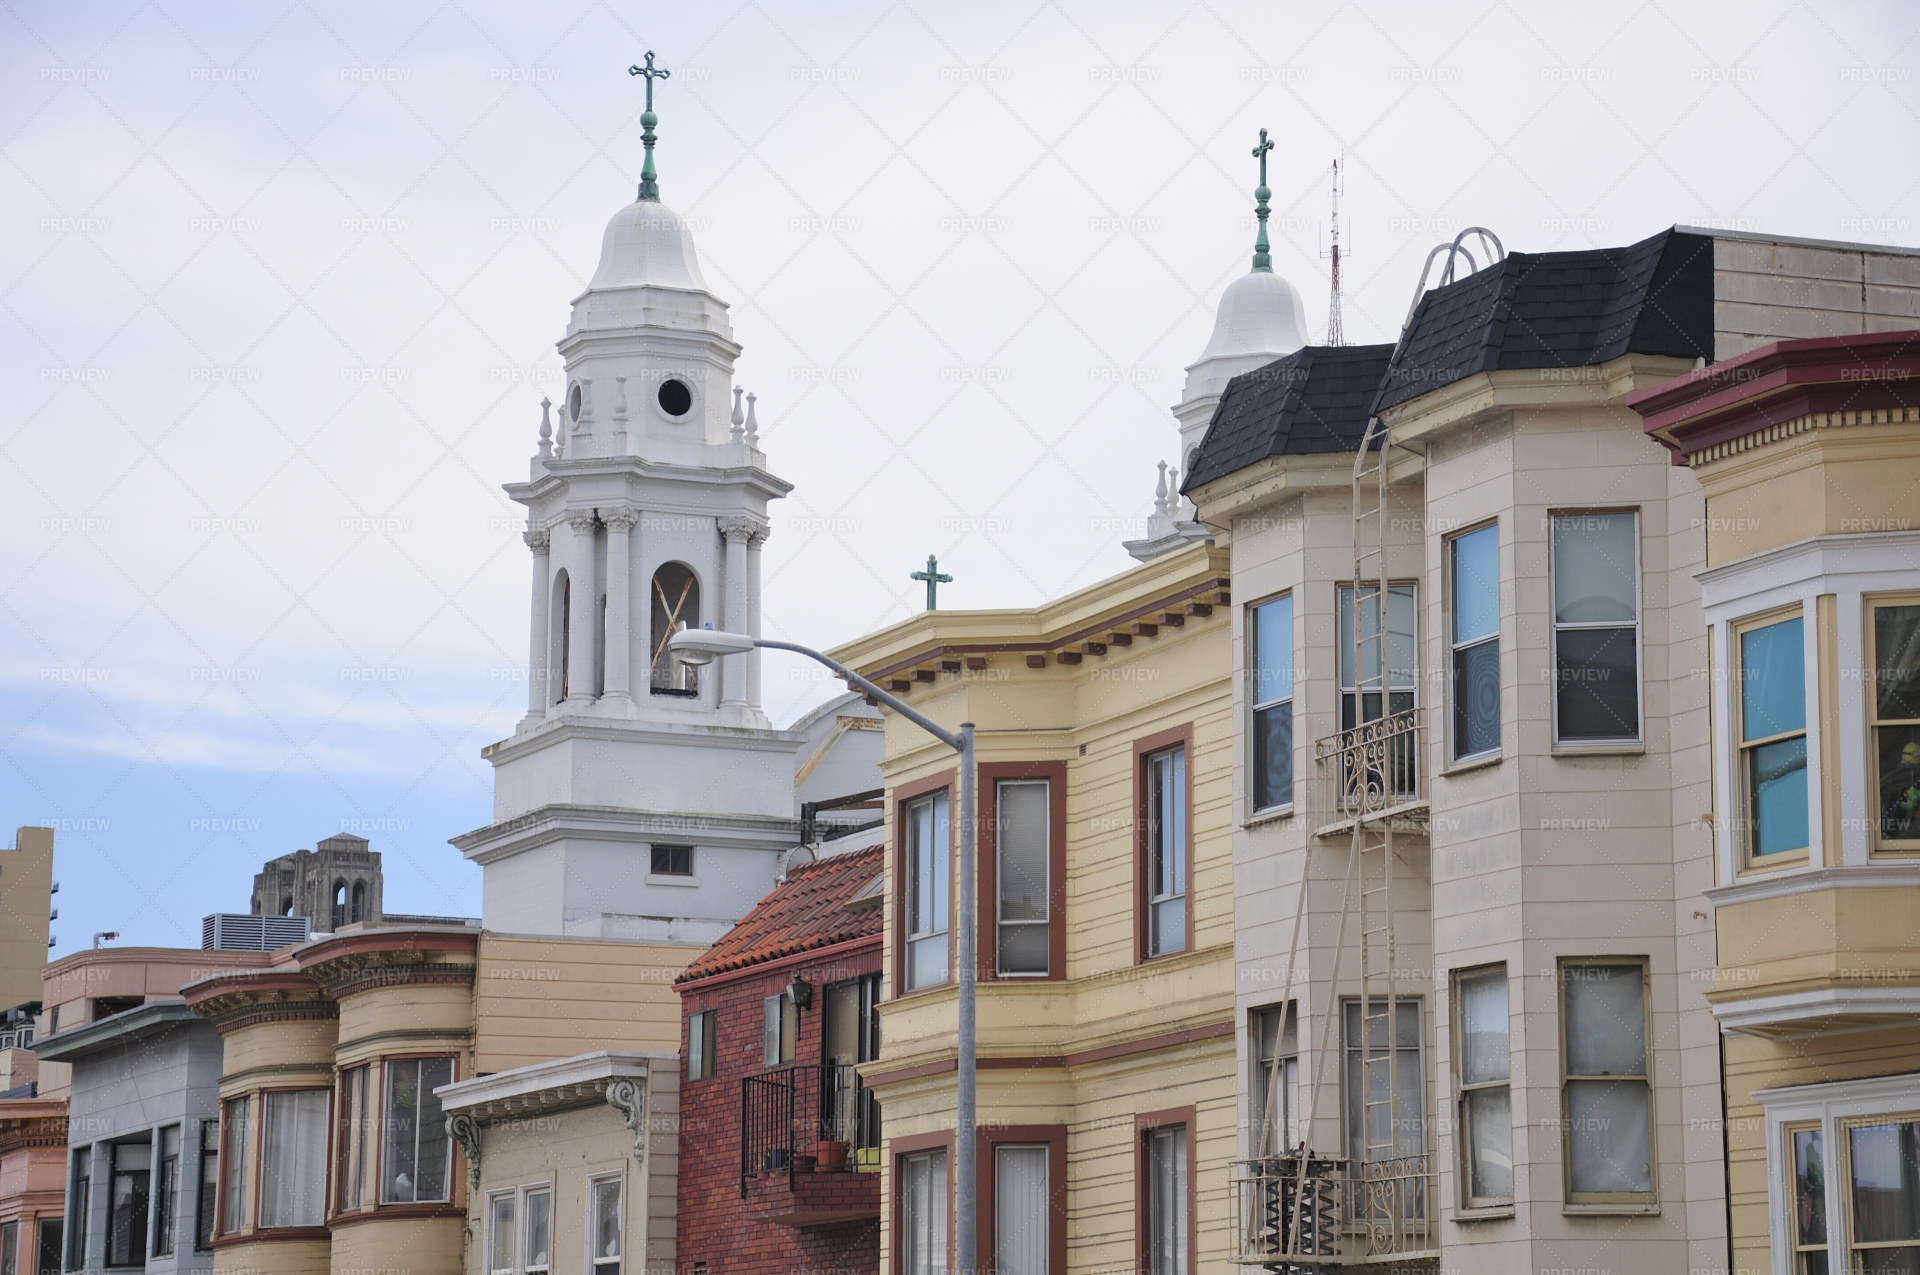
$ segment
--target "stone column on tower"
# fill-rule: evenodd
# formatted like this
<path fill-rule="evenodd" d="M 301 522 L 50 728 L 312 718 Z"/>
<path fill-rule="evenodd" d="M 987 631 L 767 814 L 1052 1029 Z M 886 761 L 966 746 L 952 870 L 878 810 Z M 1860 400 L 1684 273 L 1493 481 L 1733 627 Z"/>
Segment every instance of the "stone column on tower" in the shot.
<path fill-rule="evenodd" d="M 548 680 L 550 665 L 549 609 L 551 589 L 550 574 L 550 531 L 530 529 L 523 533 L 523 539 L 532 552 L 532 579 L 530 619 L 528 720 L 543 719 L 549 706 Z"/>
<path fill-rule="evenodd" d="M 756 527 L 749 537 L 746 553 L 746 633 L 757 638 L 761 636 L 761 579 L 762 547 L 770 534 L 770 528 Z M 762 703 L 762 652 L 757 648 L 747 655 L 747 674 L 746 697 L 750 710 L 759 714 Z"/>
<path fill-rule="evenodd" d="M 721 518 L 717 523 L 725 542 L 725 608 L 722 622 L 728 630 L 750 633 L 747 611 L 748 588 L 747 553 L 749 540 L 758 527 L 753 520 L 746 518 Z M 736 655 L 724 657 L 720 707 L 739 710 L 747 708 L 747 656 Z"/>
<path fill-rule="evenodd" d="M 595 697 L 593 688 L 596 665 L 597 605 L 595 582 L 595 514 L 590 510 L 570 510 L 565 515 L 570 528 L 569 571 L 568 661 L 566 673 L 567 703 L 581 706 L 590 705 Z"/>
<path fill-rule="evenodd" d="M 630 532 L 638 520 L 638 513 L 629 506 L 603 512 L 602 519 L 607 529 L 608 547 L 607 608 L 605 632 L 606 650 L 606 673 L 603 699 L 615 701 L 616 706 L 623 707 L 630 702 L 631 552 Z"/>

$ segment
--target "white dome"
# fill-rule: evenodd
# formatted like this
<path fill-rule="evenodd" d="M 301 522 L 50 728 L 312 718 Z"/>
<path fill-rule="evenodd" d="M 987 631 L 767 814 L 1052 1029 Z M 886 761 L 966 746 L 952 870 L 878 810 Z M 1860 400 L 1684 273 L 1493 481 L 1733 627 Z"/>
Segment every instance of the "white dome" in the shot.
<path fill-rule="evenodd" d="M 588 286 L 589 292 L 645 286 L 706 291 L 691 236 L 682 217 L 658 201 L 634 202 L 616 212 L 606 227 L 598 267 Z"/>
<path fill-rule="evenodd" d="M 1255 271 L 1242 276 L 1227 287 L 1219 303 L 1215 328 L 1211 340 L 1198 361 L 1257 354 L 1272 358 L 1291 353 L 1306 344 L 1307 323 L 1304 308 L 1297 292 L 1285 279 L 1270 271 Z"/>

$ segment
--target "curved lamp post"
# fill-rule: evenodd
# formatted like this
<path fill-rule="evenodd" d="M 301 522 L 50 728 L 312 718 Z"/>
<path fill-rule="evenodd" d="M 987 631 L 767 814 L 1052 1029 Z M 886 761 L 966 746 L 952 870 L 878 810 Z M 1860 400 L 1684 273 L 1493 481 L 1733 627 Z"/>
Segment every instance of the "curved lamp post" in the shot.
<path fill-rule="evenodd" d="M 793 652 L 824 665 L 847 682 L 915 724 L 960 754 L 960 819 L 958 940 L 957 947 L 957 1100 L 954 1167 L 955 1181 L 954 1270 L 960 1275 L 973 1275 L 977 1271 L 976 1070 L 976 922 L 975 819 L 976 785 L 973 722 L 964 722 L 956 733 L 946 730 L 880 687 L 819 651 L 801 645 L 711 629 L 686 629 L 670 638 L 666 649 L 687 664 L 705 665 L 717 657 L 744 654 L 758 647 Z"/>

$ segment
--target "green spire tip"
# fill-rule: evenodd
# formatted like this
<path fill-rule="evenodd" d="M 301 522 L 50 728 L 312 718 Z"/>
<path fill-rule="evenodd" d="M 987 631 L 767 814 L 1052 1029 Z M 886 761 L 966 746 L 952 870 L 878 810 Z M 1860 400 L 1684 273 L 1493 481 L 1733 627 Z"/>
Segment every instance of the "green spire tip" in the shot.
<path fill-rule="evenodd" d="M 643 76 L 646 82 L 646 102 L 641 121 L 643 127 L 642 138 L 645 151 L 645 158 L 637 197 L 638 201 L 659 201 L 659 192 L 653 156 L 656 138 L 653 130 L 658 121 L 653 109 L 653 94 L 654 80 L 670 78 L 671 72 L 654 66 L 655 53 L 650 50 L 646 53 L 644 67 L 639 65 L 629 66 L 629 76 Z"/>
<path fill-rule="evenodd" d="M 1268 203 L 1271 193 L 1267 183 L 1267 153 L 1272 150 L 1274 144 L 1268 137 L 1268 130 L 1263 127 L 1260 131 L 1260 144 L 1253 149 L 1252 154 L 1259 160 L 1260 166 L 1259 184 L 1255 191 L 1258 228 L 1252 266 L 1253 272 L 1271 272 L 1271 260 L 1267 230 L 1267 224 L 1270 213 Z"/>

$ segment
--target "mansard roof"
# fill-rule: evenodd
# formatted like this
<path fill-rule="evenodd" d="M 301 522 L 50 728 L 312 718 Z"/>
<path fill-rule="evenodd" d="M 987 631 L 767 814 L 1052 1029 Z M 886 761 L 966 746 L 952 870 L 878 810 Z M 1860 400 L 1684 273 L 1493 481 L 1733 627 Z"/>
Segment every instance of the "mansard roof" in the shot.
<path fill-rule="evenodd" d="M 1394 347 L 1389 344 L 1354 346 L 1309 346 L 1232 379 L 1223 393 L 1207 433 L 1182 485 L 1183 493 L 1273 456 L 1347 452 L 1357 449 Z"/>

